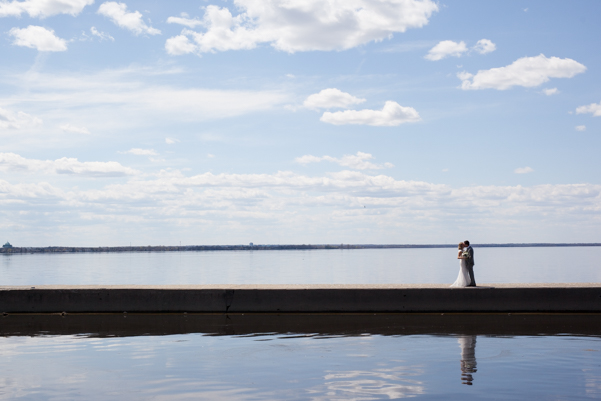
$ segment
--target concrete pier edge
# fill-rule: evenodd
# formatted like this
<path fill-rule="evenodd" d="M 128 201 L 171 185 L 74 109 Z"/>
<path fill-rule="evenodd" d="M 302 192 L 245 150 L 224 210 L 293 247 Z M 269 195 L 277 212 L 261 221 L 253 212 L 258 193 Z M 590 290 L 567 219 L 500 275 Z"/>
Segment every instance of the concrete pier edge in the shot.
<path fill-rule="evenodd" d="M 183 312 L 200 313 L 403 313 L 454 312 L 458 313 L 503 312 L 563 313 L 601 312 L 601 283 L 572 283 L 568 284 L 487 284 L 474 288 L 451 288 L 447 285 L 232 285 L 145 286 L 137 285 L 97 286 L 0 286 L 0 313 L 179 313 Z"/>

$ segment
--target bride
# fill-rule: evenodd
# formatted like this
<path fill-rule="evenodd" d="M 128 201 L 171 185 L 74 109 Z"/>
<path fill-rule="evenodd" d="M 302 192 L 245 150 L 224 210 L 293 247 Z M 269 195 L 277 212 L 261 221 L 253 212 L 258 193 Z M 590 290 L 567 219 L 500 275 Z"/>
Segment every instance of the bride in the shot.
<path fill-rule="evenodd" d="M 463 252 L 465 245 L 463 242 L 458 244 L 458 255 L 457 257 L 460 261 L 460 270 L 457 278 L 455 282 L 450 287 L 467 287 L 470 282 L 470 278 L 468 273 L 466 257 L 463 256 Z"/>

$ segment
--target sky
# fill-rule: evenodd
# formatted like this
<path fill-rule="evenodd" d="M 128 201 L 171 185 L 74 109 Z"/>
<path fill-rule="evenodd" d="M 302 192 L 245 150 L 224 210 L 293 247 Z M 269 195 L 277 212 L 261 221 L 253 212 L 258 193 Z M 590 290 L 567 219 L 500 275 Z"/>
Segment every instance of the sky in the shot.
<path fill-rule="evenodd" d="M 601 242 L 601 52 L 601 1 L 528 1 L 332 0 L 137 1 L 51 0 L 0 0 L 0 233 L 15 246 L 106 246 L 224 244 L 398 244 L 457 243 L 468 238 L 472 243 L 549 242 Z"/>

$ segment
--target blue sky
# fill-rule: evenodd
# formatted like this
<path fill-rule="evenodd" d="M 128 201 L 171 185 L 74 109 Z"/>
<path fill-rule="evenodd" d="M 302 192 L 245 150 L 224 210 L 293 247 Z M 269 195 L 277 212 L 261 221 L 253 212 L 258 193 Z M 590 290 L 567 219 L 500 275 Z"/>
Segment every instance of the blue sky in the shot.
<path fill-rule="evenodd" d="M 601 4 L 597 1 L 486 1 L 261 1 L 101 2 L 90 0 L 0 1 L 0 136 L 0 174 L 1 229 L 7 239 L 19 246 L 70 245 L 74 246 L 188 244 L 293 243 L 454 243 L 467 238 L 474 242 L 601 242 L 601 157 L 601 56 L 599 50 Z"/>

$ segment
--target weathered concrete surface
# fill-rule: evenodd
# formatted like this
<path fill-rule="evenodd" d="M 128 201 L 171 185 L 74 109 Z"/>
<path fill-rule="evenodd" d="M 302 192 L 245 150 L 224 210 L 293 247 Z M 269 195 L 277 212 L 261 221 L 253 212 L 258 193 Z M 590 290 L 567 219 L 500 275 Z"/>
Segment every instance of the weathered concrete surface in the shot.
<path fill-rule="evenodd" d="M 68 286 L 0 287 L 0 312 L 13 313 L 54 313 L 58 312 L 77 313 L 175 313 L 179 312 L 216 313 L 355 313 L 381 312 L 410 313 L 450 312 L 601 312 L 601 283 L 583 284 L 524 284 L 483 285 L 476 288 L 450 288 L 446 285 L 216 285 L 180 286 Z"/>

